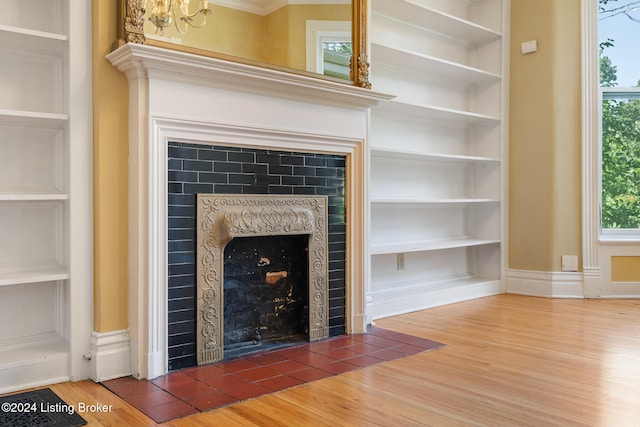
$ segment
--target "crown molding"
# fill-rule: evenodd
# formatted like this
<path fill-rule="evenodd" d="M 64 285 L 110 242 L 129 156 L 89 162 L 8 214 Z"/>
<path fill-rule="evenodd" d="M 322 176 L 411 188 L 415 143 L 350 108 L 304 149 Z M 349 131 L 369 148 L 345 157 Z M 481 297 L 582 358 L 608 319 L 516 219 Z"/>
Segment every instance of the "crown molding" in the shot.
<path fill-rule="evenodd" d="M 219 0 L 215 2 L 217 5 L 264 16 L 274 12 L 283 7 L 289 5 L 334 5 L 351 4 L 352 0 Z"/>

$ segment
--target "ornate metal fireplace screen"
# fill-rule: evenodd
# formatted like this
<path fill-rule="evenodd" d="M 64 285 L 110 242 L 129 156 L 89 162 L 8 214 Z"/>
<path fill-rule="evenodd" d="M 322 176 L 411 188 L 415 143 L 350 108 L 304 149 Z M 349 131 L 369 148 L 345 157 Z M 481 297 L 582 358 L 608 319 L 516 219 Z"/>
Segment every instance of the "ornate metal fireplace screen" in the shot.
<path fill-rule="evenodd" d="M 327 196 L 226 195 L 214 194 L 199 194 L 197 205 L 197 356 L 199 365 L 211 363 L 222 360 L 224 356 L 223 281 L 224 249 L 228 242 L 237 237 L 292 235 L 309 235 L 309 275 L 309 340 L 313 341 L 328 337 L 328 316 L 327 205 Z"/>

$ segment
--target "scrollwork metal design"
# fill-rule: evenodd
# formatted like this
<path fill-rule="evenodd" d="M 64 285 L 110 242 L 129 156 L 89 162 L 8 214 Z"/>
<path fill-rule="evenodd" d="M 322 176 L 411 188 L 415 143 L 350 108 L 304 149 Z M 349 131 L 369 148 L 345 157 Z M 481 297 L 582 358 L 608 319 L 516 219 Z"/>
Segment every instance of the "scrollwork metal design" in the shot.
<path fill-rule="evenodd" d="M 270 236 L 293 234 L 309 234 L 309 339 L 312 341 L 328 337 L 328 269 L 327 252 L 328 248 L 327 211 L 328 200 L 326 196 L 301 196 L 229 195 L 199 194 L 197 217 L 197 301 L 199 313 L 197 321 L 197 342 L 198 364 L 210 363 L 223 359 L 223 328 L 224 320 L 219 313 L 223 313 L 223 251 L 227 243 L 235 237 Z"/>

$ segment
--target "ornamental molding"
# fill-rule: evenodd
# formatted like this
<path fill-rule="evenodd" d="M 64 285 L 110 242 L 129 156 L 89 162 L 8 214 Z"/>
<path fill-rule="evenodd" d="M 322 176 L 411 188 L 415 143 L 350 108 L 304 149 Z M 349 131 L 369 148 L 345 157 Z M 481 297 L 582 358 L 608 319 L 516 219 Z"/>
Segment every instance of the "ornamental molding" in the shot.
<path fill-rule="evenodd" d="M 328 337 L 328 247 L 327 210 L 328 200 L 326 196 L 229 195 L 210 194 L 198 194 L 197 207 L 197 304 L 196 340 L 198 365 L 213 363 L 224 359 L 223 305 L 224 248 L 235 237 L 275 236 L 282 235 L 309 235 L 308 251 L 309 255 L 308 285 L 309 289 L 309 340 L 314 341 Z"/>

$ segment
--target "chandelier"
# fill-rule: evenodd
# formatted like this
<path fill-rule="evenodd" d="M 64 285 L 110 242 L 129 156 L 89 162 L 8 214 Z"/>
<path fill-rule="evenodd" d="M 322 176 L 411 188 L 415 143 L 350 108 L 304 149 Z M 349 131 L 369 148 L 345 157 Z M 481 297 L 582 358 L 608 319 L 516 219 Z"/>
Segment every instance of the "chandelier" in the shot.
<path fill-rule="evenodd" d="M 212 12 L 208 8 L 208 0 L 200 0 L 198 9 L 193 12 L 189 10 L 189 0 L 147 0 L 149 6 L 146 8 L 150 10 L 149 21 L 154 24 L 156 34 L 163 35 L 164 29 L 174 24 L 178 32 L 182 34 L 186 33 L 189 27 L 200 28 L 206 24 L 207 15 Z M 195 18 L 199 15 L 203 15 L 199 24 L 195 24 Z"/>

